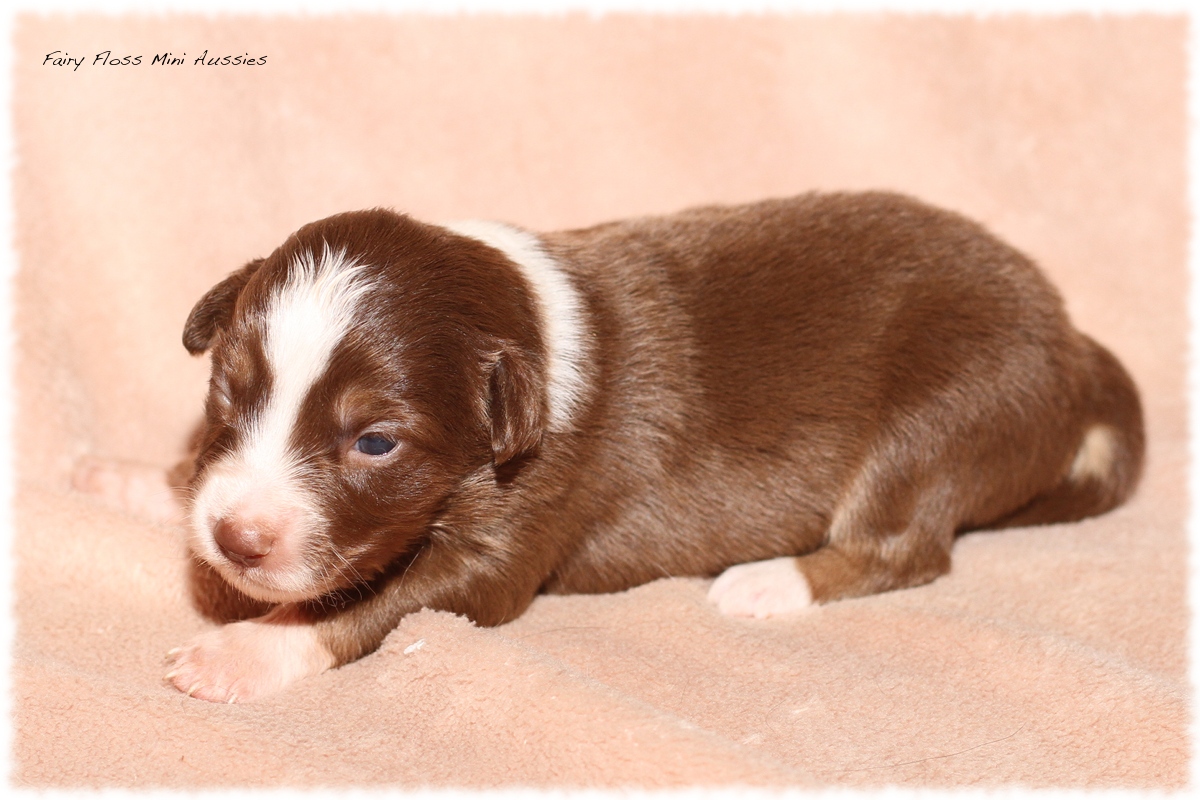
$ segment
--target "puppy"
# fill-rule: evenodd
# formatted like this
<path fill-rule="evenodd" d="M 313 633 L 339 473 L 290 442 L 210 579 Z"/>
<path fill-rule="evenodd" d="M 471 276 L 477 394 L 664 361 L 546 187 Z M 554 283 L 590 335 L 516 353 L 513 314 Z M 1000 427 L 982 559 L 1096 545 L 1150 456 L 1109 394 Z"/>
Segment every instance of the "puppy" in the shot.
<path fill-rule="evenodd" d="M 212 288 L 191 311 L 182 339 L 190 353 L 211 352 L 212 373 L 192 487 L 191 538 L 200 585 L 229 623 L 172 652 L 168 680 L 181 691 L 211 701 L 246 701 L 374 651 L 405 614 L 427 607 L 459 613 L 484 626 L 512 620 L 541 592 L 614 592 L 668 575 L 719 575 L 708 596 L 725 615 L 765 618 L 833 600 L 923 584 L 948 571 L 954 534 L 963 530 L 1076 520 L 1111 509 L 1131 494 L 1141 469 L 1144 431 L 1136 388 L 1112 354 L 1070 326 L 1057 293 L 1028 259 L 958 215 L 893 194 L 815 194 L 539 235 L 494 222 L 435 227 L 383 209 L 340 214 L 302 227 L 267 258 L 254 260 Z"/>

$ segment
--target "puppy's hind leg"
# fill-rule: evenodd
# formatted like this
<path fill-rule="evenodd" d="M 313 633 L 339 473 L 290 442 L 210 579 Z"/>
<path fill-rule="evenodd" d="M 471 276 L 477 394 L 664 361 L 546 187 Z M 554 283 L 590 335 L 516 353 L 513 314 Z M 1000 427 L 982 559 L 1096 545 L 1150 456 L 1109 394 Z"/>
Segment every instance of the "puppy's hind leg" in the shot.
<path fill-rule="evenodd" d="M 796 557 L 785 557 L 733 566 L 719 576 L 707 595 L 725 615 L 762 618 L 800 611 L 814 604 L 925 584 L 948 571 L 955 528 L 953 513 L 946 502 L 949 493 L 929 488 L 920 491 L 897 473 L 886 478 L 871 468 L 865 469 L 835 512 L 825 542 L 813 552 Z"/>
<path fill-rule="evenodd" d="M 800 567 L 800 558 L 783 557 L 773 559 L 736 565 L 727 569 L 714 581 L 708 593 L 708 599 L 715 604 L 722 613 L 731 616 L 763 618 L 800 611 L 813 604 L 811 587 Z"/>

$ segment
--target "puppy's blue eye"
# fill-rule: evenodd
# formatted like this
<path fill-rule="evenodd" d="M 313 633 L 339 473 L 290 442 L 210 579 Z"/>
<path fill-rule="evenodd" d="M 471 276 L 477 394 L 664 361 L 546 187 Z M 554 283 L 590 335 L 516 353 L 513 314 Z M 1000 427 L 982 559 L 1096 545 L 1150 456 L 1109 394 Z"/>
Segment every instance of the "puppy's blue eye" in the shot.
<path fill-rule="evenodd" d="M 358 451 L 364 454 L 372 456 L 378 456 L 383 455 L 391 451 L 396 446 L 395 442 L 381 435 L 375 434 L 369 434 L 359 438 L 356 442 L 354 447 Z"/>

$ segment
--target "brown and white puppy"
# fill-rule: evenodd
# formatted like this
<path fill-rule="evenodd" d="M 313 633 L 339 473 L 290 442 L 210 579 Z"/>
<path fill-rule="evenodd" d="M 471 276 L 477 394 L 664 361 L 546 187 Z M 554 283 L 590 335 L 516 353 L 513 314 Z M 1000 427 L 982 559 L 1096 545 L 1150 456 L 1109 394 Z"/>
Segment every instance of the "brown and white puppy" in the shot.
<path fill-rule="evenodd" d="M 954 534 L 967 529 L 1074 520 L 1111 509 L 1131 493 L 1142 464 L 1143 436 L 1138 393 L 1110 353 L 1070 326 L 1057 293 L 1028 259 L 961 217 L 894 194 L 815 194 L 736 207 L 713 207 L 542 235 L 491 222 L 438 228 L 383 209 L 340 214 L 301 228 L 268 257 L 251 262 L 205 294 L 187 320 L 183 341 L 191 353 L 212 352 L 212 378 L 193 486 L 192 537 L 202 588 L 229 623 L 172 652 L 168 679 L 181 690 L 211 701 L 247 700 L 372 652 L 405 615 L 425 607 L 460 613 L 486 626 L 519 616 L 538 592 L 612 592 L 669 575 L 718 575 L 708 595 L 723 614 L 765 618 L 827 601 L 923 584 L 948 571 Z"/>

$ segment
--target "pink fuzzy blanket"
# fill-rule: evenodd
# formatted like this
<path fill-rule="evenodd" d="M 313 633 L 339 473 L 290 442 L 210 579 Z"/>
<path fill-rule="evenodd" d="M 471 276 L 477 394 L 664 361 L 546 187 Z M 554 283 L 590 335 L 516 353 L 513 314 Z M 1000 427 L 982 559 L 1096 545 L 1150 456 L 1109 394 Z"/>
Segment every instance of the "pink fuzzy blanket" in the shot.
<path fill-rule="evenodd" d="M 15 636 L 12 657 L 14 782 L 27 787 L 417 786 L 653 787 L 703 785 L 1182 787 L 1188 776 L 1185 340 L 1186 336 L 1185 21 L 1184 17 L 613 16 L 567 17 L 20 17 L 15 30 L 16 369 Z M 817 189 L 894 188 L 975 217 L 1038 260 L 1065 295 L 1075 322 L 1121 357 L 1142 389 L 1149 435 L 1148 472 L 1134 501 L 1112 514 L 1078 524 L 967 535 L 957 543 L 952 574 L 924 587 L 827 605 L 791 618 L 755 622 L 721 617 L 705 600 L 706 578 L 664 579 L 617 595 L 540 597 L 520 620 L 492 630 L 431 610 L 408 616 L 377 653 L 256 704 L 219 706 L 185 697 L 161 683 L 164 653 L 208 626 L 188 602 L 181 531 L 70 488 L 81 458 L 118 459 L 164 469 L 180 458 L 200 412 L 208 365 L 185 354 L 179 335 L 190 305 L 219 277 L 271 249 L 300 224 L 341 210 L 386 205 L 433 222 L 484 216 L 546 230 L 710 202 L 738 202 Z"/>

